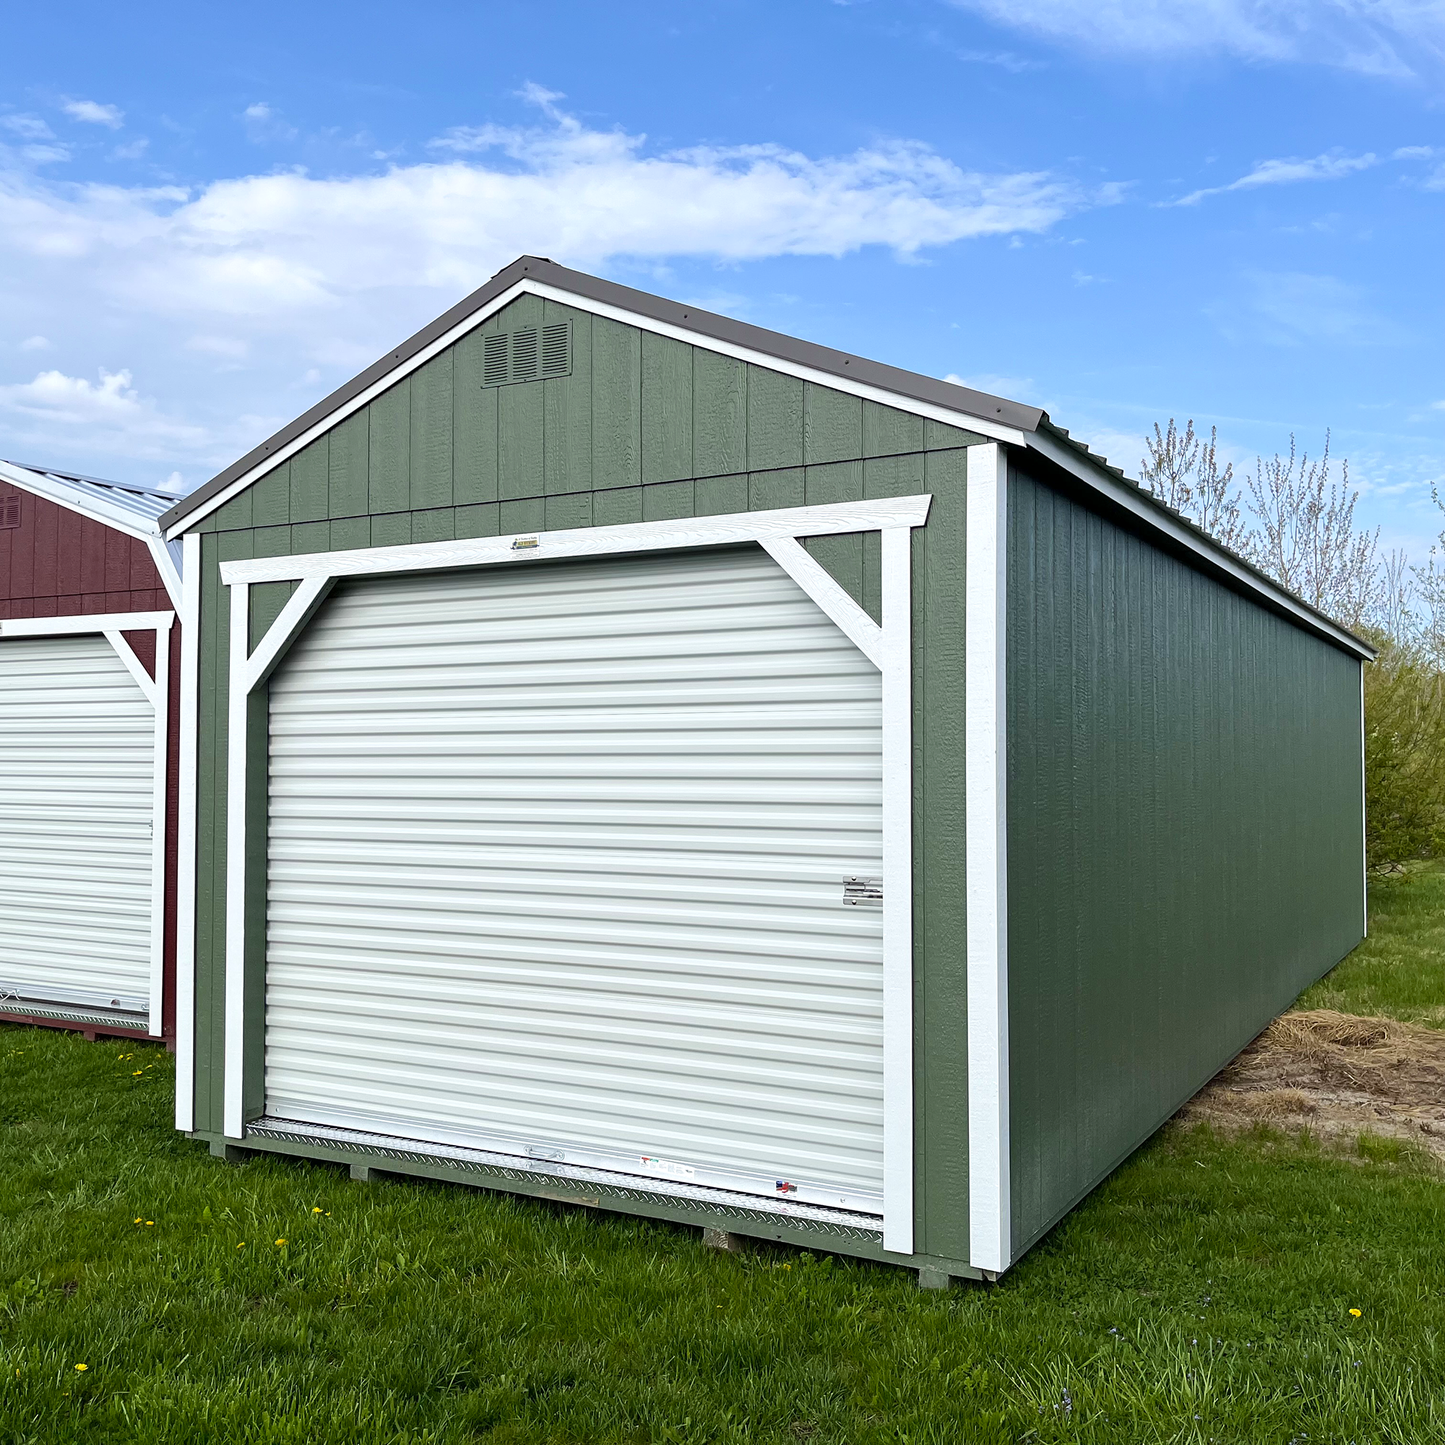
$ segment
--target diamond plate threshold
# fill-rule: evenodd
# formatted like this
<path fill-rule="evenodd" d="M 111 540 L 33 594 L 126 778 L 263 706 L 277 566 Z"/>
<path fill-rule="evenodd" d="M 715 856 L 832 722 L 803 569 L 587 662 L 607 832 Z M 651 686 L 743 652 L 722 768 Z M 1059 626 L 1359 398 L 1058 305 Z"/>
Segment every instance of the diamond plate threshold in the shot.
<path fill-rule="evenodd" d="M 262 1117 L 245 1126 L 245 1138 L 353 1149 L 378 1157 L 459 1166 L 500 1177 L 591 1184 L 631 1197 L 651 1196 L 792 1220 L 805 1224 L 854 1230 L 881 1238 L 882 1220 L 876 1215 L 785 1201 L 738 1191 L 659 1180 L 652 1177 L 549 1161 L 545 1166 L 524 1156 L 444 1144 L 419 1145 L 409 1140 L 372 1132 Z"/>

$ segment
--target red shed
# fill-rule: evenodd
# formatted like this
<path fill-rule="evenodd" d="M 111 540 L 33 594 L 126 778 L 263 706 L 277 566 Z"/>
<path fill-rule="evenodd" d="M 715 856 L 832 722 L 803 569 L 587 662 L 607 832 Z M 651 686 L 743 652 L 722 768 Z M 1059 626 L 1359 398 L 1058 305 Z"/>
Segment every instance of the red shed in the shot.
<path fill-rule="evenodd" d="M 0 1018 L 106 1033 L 174 1038 L 175 1007 L 180 707 L 180 552 L 163 541 L 155 519 L 177 501 L 174 493 L 0 461 Z"/>

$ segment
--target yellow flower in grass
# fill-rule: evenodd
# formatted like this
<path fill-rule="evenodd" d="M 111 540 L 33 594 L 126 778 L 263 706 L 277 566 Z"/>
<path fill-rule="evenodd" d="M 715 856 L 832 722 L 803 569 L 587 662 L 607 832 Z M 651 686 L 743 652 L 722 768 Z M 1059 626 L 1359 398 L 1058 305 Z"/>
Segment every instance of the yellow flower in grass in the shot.
<path fill-rule="evenodd" d="M 275 1240 L 275 1245 L 278 1247 L 285 1247 L 288 1241 L 284 1238 L 279 1238 Z"/>
<path fill-rule="evenodd" d="M 237 1244 L 236 1248 L 241 1249 L 246 1247 L 246 1242 L 242 1241 Z"/>
<path fill-rule="evenodd" d="M 85 1363 L 76 1363 L 74 1369 L 78 1372 L 84 1372 L 88 1370 L 89 1366 Z"/>
<path fill-rule="evenodd" d="M 145 1221 L 140 1217 L 136 1217 L 133 1222 L 134 1224 L 139 1225 Z"/>
<path fill-rule="evenodd" d="M 1351 1308 L 1348 1313 L 1353 1317 L 1358 1318 L 1362 1317 L 1362 1311 L 1358 1308 Z"/>
<path fill-rule="evenodd" d="M 313 1208 L 311 1212 L 314 1215 L 320 1215 L 325 1212 L 318 1206 Z"/>

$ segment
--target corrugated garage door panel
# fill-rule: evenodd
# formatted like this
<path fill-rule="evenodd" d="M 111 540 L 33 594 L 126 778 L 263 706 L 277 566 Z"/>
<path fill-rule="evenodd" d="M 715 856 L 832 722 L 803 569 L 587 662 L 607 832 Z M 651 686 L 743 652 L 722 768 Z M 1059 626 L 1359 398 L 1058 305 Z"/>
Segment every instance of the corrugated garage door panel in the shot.
<path fill-rule="evenodd" d="M 809 1197 L 867 1207 L 881 1189 L 881 911 L 842 904 L 844 878 L 881 873 L 880 675 L 761 550 L 715 552 L 523 566 L 360 583 L 333 598 L 272 683 L 266 1074 L 268 1114 L 313 1123 L 375 1128 L 414 1140 L 490 1145 L 768 1191 L 785 1177 Z"/>
<path fill-rule="evenodd" d="M 150 991 L 154 710 L 106 639 L 96 635 L 0 640 L 0 987 L 13 1008 L 27 1003 L 71 1005 L 146 1015 Z"/>

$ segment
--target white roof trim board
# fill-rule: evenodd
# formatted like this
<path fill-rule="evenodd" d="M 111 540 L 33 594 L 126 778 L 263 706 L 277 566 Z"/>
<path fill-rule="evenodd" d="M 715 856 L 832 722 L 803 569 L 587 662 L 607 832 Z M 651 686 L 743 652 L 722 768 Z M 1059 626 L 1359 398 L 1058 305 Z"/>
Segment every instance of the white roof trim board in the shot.
<path fill-rule="evenodd" d="M 172 540 L 523 294 L 533 294 L 762 367 L 788 374 L 1006 443 L 1054 465 L 1232 585 L 1252 593 L 1268 607 L 1360 658 L 1374 657 L 1370 645 L 1283 588 L 1052 423 L 1043 410 L 839 352 L 576 272 L 539 257 L 523 256 L 437 320 L 169 510 L 162 521 L 166 537 Z"/>
<path fill-rule="evenodd" d="M 120 483 L 0 460 L 0 486 L 7 482 L 146 543 L 174 606 L 179 607 L 181 568 L 180 543 L 166 543 L 158 519 L 182 499 L 177 493 L 139 484 Z"/>

